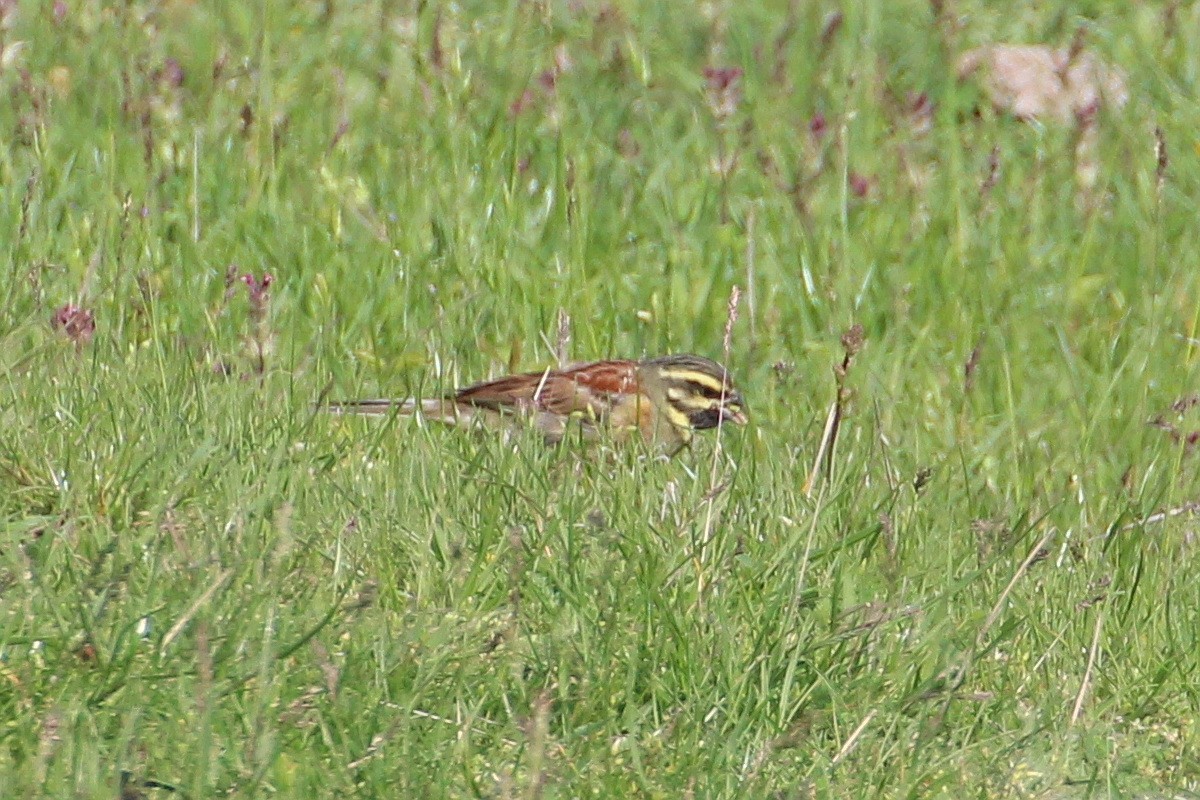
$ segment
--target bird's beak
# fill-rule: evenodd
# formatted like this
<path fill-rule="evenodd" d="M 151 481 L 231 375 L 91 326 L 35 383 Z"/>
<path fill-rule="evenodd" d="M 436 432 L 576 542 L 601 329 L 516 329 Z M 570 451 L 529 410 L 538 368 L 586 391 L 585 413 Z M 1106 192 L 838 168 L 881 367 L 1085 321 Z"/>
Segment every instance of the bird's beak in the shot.
<path fill-rule="evenodd" d="M 729 420 L 739 425 L 744 425 L 748 423 L 748 418 L 741 406 L 734 406 L 732 407 L 726 407 L 724 410 Z"/>

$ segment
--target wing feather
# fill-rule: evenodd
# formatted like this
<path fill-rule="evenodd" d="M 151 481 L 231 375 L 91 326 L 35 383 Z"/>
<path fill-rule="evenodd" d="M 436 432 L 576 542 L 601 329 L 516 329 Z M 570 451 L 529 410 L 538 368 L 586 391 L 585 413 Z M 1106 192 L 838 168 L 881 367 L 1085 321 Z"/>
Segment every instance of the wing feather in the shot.
<path fill-rule="evenodd" d="M 502 412 L 509 411 L 543 412 L 565 416 L 582 415 L 592 420 L 603 420 L 613 404 L 613 397 L 636 390 L 637 361 L 613 360 L 587 363 L 561 371 L 548 370 L 509 376 L 464 388 L 454 395 L 455 401 L 461 404 L 482 407 Z"/>

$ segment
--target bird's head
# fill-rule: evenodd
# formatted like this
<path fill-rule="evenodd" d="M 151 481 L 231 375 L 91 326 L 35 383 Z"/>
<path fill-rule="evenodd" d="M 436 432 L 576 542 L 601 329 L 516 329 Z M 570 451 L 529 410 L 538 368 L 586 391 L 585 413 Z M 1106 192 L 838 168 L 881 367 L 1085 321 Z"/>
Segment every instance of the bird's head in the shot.
<path fill-rule="evenodd" d="M 641 367 L 642 380 L 655 386 L 661 394 L 663 409 L 671 423 L 678 427 L 696 430 L 711 429 L 727 423 L 745 424 L 747 420 L 744 400 L 741 394 L 734 386 L 727 370 L 719 364 L 709 359 L 693 355 L 672 355 L 646 360 Z"/>

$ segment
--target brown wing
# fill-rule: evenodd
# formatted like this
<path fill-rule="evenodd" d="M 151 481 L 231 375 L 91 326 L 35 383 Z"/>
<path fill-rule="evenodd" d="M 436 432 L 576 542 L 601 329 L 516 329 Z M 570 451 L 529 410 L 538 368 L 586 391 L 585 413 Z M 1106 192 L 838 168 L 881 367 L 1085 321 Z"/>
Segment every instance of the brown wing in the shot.
<path fill-rule="evenodd" d="M 505 377 L 464 388 L 453 396 L 457 403 L 501 411 L 536 411 L 565 416 L 581 414 L 592 420 L 604 419 L 612 405 L 614 396 L 633 391 L 636 387 L 637 362 L 625 360 L 608 360 L 588 363 L 565 370 L 533 372 Z"/>

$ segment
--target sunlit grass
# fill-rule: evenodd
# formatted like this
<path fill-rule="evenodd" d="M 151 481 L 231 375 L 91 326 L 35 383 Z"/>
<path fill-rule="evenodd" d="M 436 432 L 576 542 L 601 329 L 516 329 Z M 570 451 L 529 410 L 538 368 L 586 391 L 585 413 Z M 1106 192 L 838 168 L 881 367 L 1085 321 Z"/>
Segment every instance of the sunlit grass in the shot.
<path fill-rule="evenodd" d="M 0 209 L 8 254 L 0 301 L 0 796 L 106 797 L 169 783 L 183 796 L 596 797 L 1161 797 L 1200 789 L 1200 583 L 1195 574 L 1197 383 L 1197 55 L 1182 33 L 1200 24 L 1196 7 L 1058 3 L 1000 15 L 992 4 L 956 3 L 938 25 L 926 3 L 800 4 L 417 4 L 169 4 L 56 4 L 5 11 Z M 345 419 L 319 413 L 323 396 L 430 395 L 486 376 L 553 363 L 565 313 L 573 359 L 689 352 L 720 358 L 732 287 L 742 292 L 728 362 L 747 398 L 752 425 L 701 439 L 668 463 L 633 447 L 541 446 L 535 433 L 502 440 L 393 419 Z M 954 76 L 954 50 L 990 40 L 1068 44 L 1082 25 L 1085 45 L 1127 72 L 1130 105 L 1101 111 L 1097 186 L 1080 188 L 1074 129 L 1007 118 Z M 850 368 L 833 468 L 805 492 L 842 358 L 841 335 L 858 322 L 866 341 Z M 1165 173 L 1155 160 L 1155 126 L 1168 146 Z"/>

